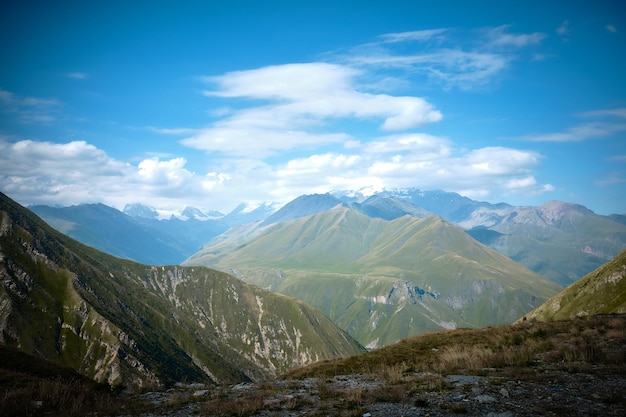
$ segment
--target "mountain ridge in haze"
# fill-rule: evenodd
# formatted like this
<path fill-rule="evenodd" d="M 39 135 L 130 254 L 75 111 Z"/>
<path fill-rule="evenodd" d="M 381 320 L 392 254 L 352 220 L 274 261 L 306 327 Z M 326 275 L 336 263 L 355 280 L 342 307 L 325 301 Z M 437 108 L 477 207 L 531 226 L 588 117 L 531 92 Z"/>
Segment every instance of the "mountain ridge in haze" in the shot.
<path fill-rule="evenodd" d="M 210 240 L 232 228 L 228 233 L 227 240 L 235 234 L 248 235 L 272 223 L 289 220 L 329 209 L 339 203 L 372 217 L 392 220 L 407 214 L 420 218 L 434 213 L 466 229 L 474 238 L 536 272 L 562 285 L 567 285 L 601 265 L 626 247 L 626 224 L 619 215 L 601 216 L 579 205 L 563 202 L 547 202 L 540 206 L 512 206 L 504 203 L 496 204 L 475 201 L 455 193 L 405 188 L 405 189 L 359 192 L 338 192 L 300 196 L 282 207 L 278 204 L 242 204 L 224 217 L 200 220 L 183 216 L 160 219 L 156 210 L 143 207 L 134 207 L 133 216 L 125 219 L 143 229 L 128 238 L 123 229 L 113 225 L 102 228 L 97 221 L 84 222 L 78 214 L 69 219 L 53 212 L 68 209 L 48 208 L 49 214 L 39 211 L 46 221 L 83 242 L 117 255 L 152 264 L 179 263 L 199 250 Z M 157 250 L 138 252 L 143 248 L 158 247 L 169 246 L 172 250 L 167 257 L 156 256 Z M 142 245 L 128 244 L 146 232 L 150 236 Z M 79 229 L 89 232 L 90 241 L 78 233 Z M 548 221 L 547 217 L 559 217 L 569 221 Z M 108 237 L 102 232 L 121 231 Z M 103 225 L 114 220 L 104 218 L 100 220 Z M 113 253 L 111 247 L 125 249 Z"/>

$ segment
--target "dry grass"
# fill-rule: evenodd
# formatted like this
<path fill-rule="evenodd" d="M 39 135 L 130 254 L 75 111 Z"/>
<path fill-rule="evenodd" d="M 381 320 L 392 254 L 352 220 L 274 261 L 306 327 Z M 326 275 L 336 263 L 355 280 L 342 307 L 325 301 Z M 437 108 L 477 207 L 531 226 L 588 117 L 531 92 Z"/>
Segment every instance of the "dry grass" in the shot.
<path fill-rule="evenodd" d="M 73 370 L 23 353 L 15 349 L 0 346 L 0 416 L 28 416 L 51 415 L 77 416 L 96 411 L 109 412 L 120 407 L 120 403 L 108 386 L 100 385 L 80 375 Z"/>
<path fill-rule="evenodd" d="M 432 372 L 444 375 L 454 373 L 479 373 L 491 368 L 504 369 L 523 368 L 546 362 L 561 363 L 566 371 L 573 363 L 616 366 L 626 371 L 626 316 L 596 316 L 567 321 L 543 323 L 532 323 L 476 329 L 464 329 L 436 332 L 401 341 L 396 344 L 361 355 L 317 363 L 291 372 L 285 377 L 294 379 L 311 377 L 328 378 L 335 375 L 358 374 L 373 374 L 392 384 L 400 382 L 407 373 Z"/>
<path fill-rule="evenodd" d="M 495 371 L 501 377 L 505 376 L 525 381 L 558 383 L 558 373 L 540 371 L 546 369 L 564 372 L 573 372 L 626 374 L 626 315 L 616 316 L 598 316 L 561 322 L 533 323 L 477 329 L 463 329 L 430 333 L 361 355 L 322 362 L 293 371 L 283 378 L 292 382 L 271 381 L 256 384 L 254 389 L 235 391 L 217 388 L 197 398 L 189 391 L 169 392 L 165 401 L 157 405 L 144 401 L 124 401 L 123 397 L 78 377 L 66 369 L 56 369 L 48 364 L 37 365 L 37 372 L 22 373 L 0 366 L 0 416 L 9 415 L 115 415 L 122 407 L 125 415 L 145 414 L 149 412 L 172 413 L 191 405 L 199 416 L 253 416 L 265 411 L 290 412 L 304 409 L 308 415 L 362 416 L 373 403 L 391 403 L 430 408 L 428 393 L 450 389 L 445 377 L 450 374 L 485 375 Z M 447 412 L 461 414 L 470 412 L 464 403 L 448 404 Z M 357 375 L 365 384 L 347 385 L 337 375 Z M 621 403 L 622 399 L 607 394 L 606 404 Z M 300 380 L 315 378 L 310 384 Z M 27 367 L 29 362 L 17 365 Z"/>

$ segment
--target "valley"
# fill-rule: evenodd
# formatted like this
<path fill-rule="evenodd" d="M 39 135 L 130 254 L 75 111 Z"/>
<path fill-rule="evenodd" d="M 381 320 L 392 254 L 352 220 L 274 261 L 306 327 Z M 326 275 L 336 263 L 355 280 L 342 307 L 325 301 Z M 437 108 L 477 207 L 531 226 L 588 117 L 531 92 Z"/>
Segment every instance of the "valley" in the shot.
<path fill-rule="evenodd" d="M 295 220 L 269 226 L 247 241 L 233 240 L 231 247 L 220 241 L 216 248 L 208 245 L 200 252 L 186 261 L 186 265 L 208 265 L 228 272 L 250 283 L 301 299 L 319 309 L 366 347 L 374 348 L 393 343 L 403 338 L 442 328 L 479 327 L 512 322 L 559 291 L 559 286 L 477 242 L 459 228 L 434 215 L 422 219 L 411 216 L 404 216 L 391 221 L 369 217 L 353 209 L 339 205 L 335 208 Z"/>
<path fill-rule="evenodd" d="M 203 267 L 149 266 L 113 257 L 81 244 L 49 227 L 40 219 L 5 196 L 0 194 L 0 280 L 0 343 L 70 367 L 96 381 L 122 387 L 166 387 L 181 381 L 225 384 L 262 379 L 310 362 L 362 352 L 363 348 L 322 314 L 300 301 L 251 286 L 227 274 Z"/>
<path fill-rule="evenodd" d="M 2 345 L 6 349 L 50 361 L 125 393 L 116 399 L 98 394 L 87 382 L 59 382 L 60 390 L 74 390 L 69 385 L 78 383 L 93 408 L 129 415 L 227 415 L 234 412 L 245 415 L 315 415 L 321 411 L 341 415 L 363 415 L 371 410 L 388 415 L 421 415 L 427 408 L 432 416 L 462 410 L 507 413 L 518 407 L 539 410 L 545 387 L 524 376 L 536 371 L 560 380 L 570 392 L 581 392 L 583 385 L 570 376 L 572 369 L 609 379 L 619 388 L 624 382 L 619 370 L 623 363 L 623 324 L 626 251 L 565 288 L 481 243 L 454 223 L 394 197 L 374 198 L 369 203 L 337 202 L 330 195 L 311 205 L 315 195 L 302 197 L 266 218 L 236 225 L 214 239 L 179 266 L 147 265 L 117 258 L 80 243 L 48 226 L 31 212 L 2 195 L 0 217 Z M 563 406 L 565 410 L 605 410 L 604 400 L 592 400 L 592 405 L 575 401 Z M 0 368 L 10 380 L 31 378 L 30 371 L 16 370 L 3 363 Z M 11 399 L 21 396 L 6 386 L 4 400 L 9 407 L 23 407 Z M 623 408 L 616 392 L 605 399 Z M 344 396 L 358 393 L 358 401 L 347 404 Z M 571 341 L 562 341 L 564 329 L 574 332 Z M 466 393 L 465 377 L 476 393 L 468 397 Z M 565 368 L 552 365 L 556 359 L 573 364 Z M 508 396 L 490 386 L 504 383 Z M 37 385 L 53 387 L 39 374 Z M 563 324 L 538 324 L 557 319 Z M 62 403 L 47 399 L 51 408 Z M 591 331 L 597 339 L 589 347 Z M 541 395 L 537 402 L 525 396 Z M 507 381 L 516 379 L 517 390 Z M 446 354 L 431 356 L 443 348 Z"/>

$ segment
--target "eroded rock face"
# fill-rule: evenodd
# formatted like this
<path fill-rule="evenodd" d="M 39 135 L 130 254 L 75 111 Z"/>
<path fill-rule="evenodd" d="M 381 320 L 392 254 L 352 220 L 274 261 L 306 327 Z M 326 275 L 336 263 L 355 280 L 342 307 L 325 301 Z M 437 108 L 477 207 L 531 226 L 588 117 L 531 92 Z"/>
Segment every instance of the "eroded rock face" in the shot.
<path fill-rule="evenodd" d="M 205 383 L 232 383 L 265 378 L 314 361 L 362 352 L 361 347 L 320 313 L 292 298 L 276 295 L 244 283 L 229 275 L 203 267 L 153 267 L 118 259 L 84 246 L 53 230 L 27 210 L 0 193 L 0 341 L 28 353 L 63 363 L 100 382 L 142 387 L 168 385 L 180 381 L 195 381 Z"/>

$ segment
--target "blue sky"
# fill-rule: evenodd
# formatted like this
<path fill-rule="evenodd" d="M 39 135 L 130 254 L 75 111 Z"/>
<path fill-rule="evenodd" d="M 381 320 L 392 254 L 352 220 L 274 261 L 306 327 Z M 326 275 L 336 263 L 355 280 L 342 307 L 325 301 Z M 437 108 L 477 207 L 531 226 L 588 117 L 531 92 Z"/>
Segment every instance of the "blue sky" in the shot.
<path fill-rule="evenodd" d="M 580 203 L 601 214 L 626 213 L 626 6 L 620 1 L 283 1 L 233 1 L 73 2 L 2 2 L 0 17 L 0 190 L 23 204 L 67 205 L 100 202 L 119 208 L 138 202 L 169 210 L 191 206 L 227 212 L 242 202 L 287 201 L 302 194 L 336 190 L 408 187 L 454 191 L 477 200 L 534 206 L 555 199 Z"/>

